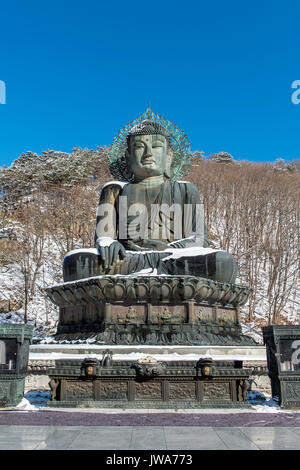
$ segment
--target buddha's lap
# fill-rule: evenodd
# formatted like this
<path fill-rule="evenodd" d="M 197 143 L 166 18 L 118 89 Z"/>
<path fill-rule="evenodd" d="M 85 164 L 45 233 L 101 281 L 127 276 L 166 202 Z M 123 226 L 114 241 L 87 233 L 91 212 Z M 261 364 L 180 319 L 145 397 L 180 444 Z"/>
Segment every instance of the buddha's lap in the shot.
<path fill-rule="evenodd" d="M 116 262 L 108 268 L 104 268 L 103 262 L 96 250 L 94 252 L 80 251 L 66 255 L 63 268 L 64 274 L 64 281 L 71 281 L 101 275 L 113 275 L 118 274 L 129 275 L 141 273 L 145 274 L 148 270 L 153 272 L 158 275 L 162 274 L 175 275 L 190 275 L 208 278 L 224 282 L 234 282 L 237 274 L 237 268 L 235 260 L 229 253 L 222 251 L 215 251 L 208 249 L 195 250 L 195 254 L 191 255 L 191 249 L 180 249 L 180 256 L 173 249 L 173 253 L 167 252 L 126 252 L 126 257 L 122 260 Z M 189 254 L 185 256 L 185 252 Z"/>

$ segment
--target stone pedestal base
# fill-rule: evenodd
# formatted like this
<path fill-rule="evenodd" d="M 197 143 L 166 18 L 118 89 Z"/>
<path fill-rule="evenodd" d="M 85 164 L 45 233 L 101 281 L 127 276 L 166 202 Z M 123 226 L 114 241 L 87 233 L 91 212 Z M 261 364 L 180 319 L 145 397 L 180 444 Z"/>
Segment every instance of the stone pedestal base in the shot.
<path fill-rule="evenodd" d="M 98 277 L 70 282 L 47 289 L 47 293 L 53 302 L 60 306 L 59 325 L 53 342 L 69 342 L 89 340 L 99 344 L 119 344 L 228 345 L 256 345 L 255 341 L 251 338 L 242 335 L 239 320 L 239 306 L 247 301 L 250 291 L 247 287 L 240 286 L 189 276 L 100 276 Z"/>
<path fill-rule="evenodd" d="M 141 366 L 128 361 L 115 361 L 108 367 L 96 366 L 90 371 L 93 375 L 88 378 L 84 363 L 77 360 L 56 361 L 56 368 L 49 371 L 52 400 L 48 406 L 71 407 L 133 408 L 184 408 L 243 407 L 248 406 L 247 395 L 248 379 L 252 369 L 242 368 L 242 361 L 214 361 L 212 367 L 210 376 L 205 376 L 197 361 L 183 361 L 155 363 Z"/>

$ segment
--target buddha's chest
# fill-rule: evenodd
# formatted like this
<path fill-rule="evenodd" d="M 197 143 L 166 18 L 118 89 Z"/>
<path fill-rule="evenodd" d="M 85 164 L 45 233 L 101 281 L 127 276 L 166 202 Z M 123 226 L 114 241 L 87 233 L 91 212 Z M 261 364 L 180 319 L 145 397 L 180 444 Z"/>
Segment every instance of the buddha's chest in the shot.
<path fill-rule="evenodd" d="M 126 218 L 127 231 L 129 239 L 143 238 L 150 238 L 164 240 L 170 240 L 174 237 L 165 235 L 166 230 L 173 232 L 173 226 L 174 212 L 172 209 L 172 202 L 171 193 L 166 186 L 152 187 L 140 187 L 140 185 L 133 185 L 122 192 L 122 212 L 120 215 L 122 219 Z"/>
<path fill-rule="evenodd" d="M 171 204 L 170 196 L 170 192 L 168 191 L 161 185 L 157 187 L 151 187 L 139 185 L 129 185 L 124 189 L 120 195 L 122 198 L 123 206 L 129 209 L 137 204 L 146 208 L 148 208 L 154 204 Z"/>

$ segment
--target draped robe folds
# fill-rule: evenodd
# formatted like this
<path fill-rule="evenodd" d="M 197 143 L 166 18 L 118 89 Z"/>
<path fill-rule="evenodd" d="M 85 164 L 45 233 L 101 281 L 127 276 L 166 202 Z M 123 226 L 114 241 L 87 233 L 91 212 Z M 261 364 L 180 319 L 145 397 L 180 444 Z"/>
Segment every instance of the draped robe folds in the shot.
<path fill-rule="evenodd" d="M 150 187 L 141 183 L 128 183 L 116 182 L 108 183 L 102 188 L 97 214 L 95 240 L 97 248 L 74 250 L 66 255 L 64 262 L 64 281 L 70 281 L 100 275 L 112 275 L 116 274 L 127 275 L 140 275 L 148 273 L 174 275 L 192 275 L 227 282 L 234 282 L 237 274 L 236 264 L 231 255 L 223 251 L 209 248 L 209 241 L 204 216 L 204 211 L 197 188 L 190 183 L 166 180 L 160 187 Z M 117 261 L 108 268 L 104 269 L 98 250 L 103 246 L 111 243 L 115 240 L 119 241 L 126 250 L 126 257 Z M 150 246 L 148 241 L 155 239 L 167 244 L 164 250 L 160 251 Z"/>

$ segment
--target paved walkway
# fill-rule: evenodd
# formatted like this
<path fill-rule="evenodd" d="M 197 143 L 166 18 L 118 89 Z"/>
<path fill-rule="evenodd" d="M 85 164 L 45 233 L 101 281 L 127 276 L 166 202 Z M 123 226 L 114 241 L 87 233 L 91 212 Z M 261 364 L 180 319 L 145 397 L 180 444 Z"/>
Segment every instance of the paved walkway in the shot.
<path fill-rule="evenodd" d="M 108 450 L 153 450 L 158 451 L 179 450 L 183 451 L 194 450 L 300 450 L 300 412 L 294 412 L 279 410 L 275 412 L 264 412 L 232 410 L 199 410 L 199 412 L 178 412 L 160 413 L 151 410 L 145 411 L 102 410 L 96 409 L 82 410 L 78 409 L 60 410 L 42 408 L 34 410 L 0 410 L 0 450 Z"/>
<path fill-rule="evenodd" d="M 0 425 L 0 450 L 112 450 L 178 450 L 182 451 L 191 450 L 300 450 L 300 427 L 241 427 L 163 426 L 35 426 L 13 425 Z"/>
<path fill-rule="evenodd" d="M 195 427 L 300 427 L 300 412 L 289 412 L 280 410 L 276 412 L 258 412 L 254 410 L 245 410 L 242 412 L 239 410 L 222 409 L 218 410 L 187 410 L 163 412 L 156 410 L 102 410 L 98 408 L 82 409 L 78 408 L 74 409 L 70 408 L 61 410 L 41 408 L 33 411 L 15 410 L 0 411 L 0 425 L 58 426 L 142 426 L 147 427 L 151 426 L 158 427 L 166 426 Z"/>

